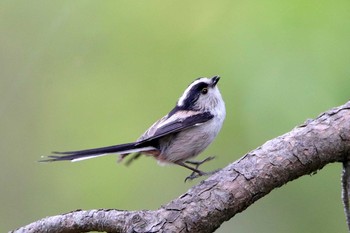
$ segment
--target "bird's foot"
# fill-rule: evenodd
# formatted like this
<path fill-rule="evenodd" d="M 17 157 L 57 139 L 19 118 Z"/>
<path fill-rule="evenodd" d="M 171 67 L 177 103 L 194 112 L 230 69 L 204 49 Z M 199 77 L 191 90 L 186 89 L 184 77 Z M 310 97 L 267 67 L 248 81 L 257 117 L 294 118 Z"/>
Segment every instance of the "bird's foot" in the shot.
<path fill-rule="evenodd" d="M 184 182 L 188 182 L 186 181 L 191 180 L 198 178 L 202 176 L 207 176 L 212 175 L 219 171 L 220 170 L 222 169 L 218 169 L 210 172 L 203 172 L 199 170 L 198 171 L 200 172 L 192 172 L 191 175 L 185 178 Z"/>
<path fill-rule="evenodd" d="M 200 165 L 201 165 L 206 162 L 213 160 L 215 157 L 216 156 L 212 156 L 208 157 L 201 161 L 185 161 L 185 163 L 193 165 L 195 165 L 196 170 Z"/>
<path fill-rule="evenodd" d="M 210 156 L 212 157 L 208 157 L 201 161 L 185 161 L 185 163 L 190 164 L 195 166 L 195 171 L 194 169 L 190 176 L 186 177 L 185 182 L 188 180 L 192 180 L 199 177 L 204 176 L 212 175 L 213 174 L 219 170 L 216 170 L 212 172 L 204 172 L 200 170 L 198 170 L 198 167 L 204 163 L 205 163 L 214 159 L 216 157 L 214 156 Z"/>

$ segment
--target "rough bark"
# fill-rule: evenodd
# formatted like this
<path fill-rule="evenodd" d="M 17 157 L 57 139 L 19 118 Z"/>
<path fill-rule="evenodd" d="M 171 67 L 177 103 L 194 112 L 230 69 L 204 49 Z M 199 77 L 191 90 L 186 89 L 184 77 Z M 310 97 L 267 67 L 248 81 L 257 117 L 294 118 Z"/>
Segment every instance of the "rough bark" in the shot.
<path fill-rule="evenodd" d="M 344 209 L 346 220 L 349 232 L 350 232 L 350 207 L 349 203 L 350 195 L 349 191 L 350 189 L 350 162 L 349 157 L 347 160 L 343 161 L 343 165 L 342 182 L 342 198 Z"/>
<path fill-rule="evenodd" d="M 245 155 L 241 158 L 192 188 L 178 198 L 154 211 L 145 210 L 141 211 L 101 210 L 91 210 L 87 211 L 79 210 L 69 213 L 45 218 L 13 231 L 14 232 L 78 232 L 95 231 L 120 232 L 213 232 L 223 223 L 244 210 L 257 200 L 267 194 L 275 188 L 279 187 L 301 176 L 313 173 L 330 163 L 337 162 L 345 162 L 350 153 L 350 101 L 344 105 L 330 110 L 322 114 L 313 120 L 309 120 L 285 134 L 267 142 L 263 145 Z M 344 185 L 349 180 L 345 174 Z"/>

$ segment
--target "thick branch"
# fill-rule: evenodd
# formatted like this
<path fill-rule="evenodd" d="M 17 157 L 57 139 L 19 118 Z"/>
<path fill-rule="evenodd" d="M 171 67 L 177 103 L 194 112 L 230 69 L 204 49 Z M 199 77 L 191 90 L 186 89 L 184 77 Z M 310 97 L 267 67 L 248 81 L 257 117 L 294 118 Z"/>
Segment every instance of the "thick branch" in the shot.
<path fill-rule="evenodd" d="M 43 219 L 16 230 L 12 232 L 71 232 L 94 231 L 121 232 L 212 232 L 224 222 L 245 209 L 257 200 L 267 194 L 272 190 L 284 184 L 301 176 L 315 172 L 329 163 L 345 161 L 350 151 L 350 101 L 344 105 L 330 110 L 322 114 L 314 120 L 309 120 L 302 125 L 295 128 L 290 132 L 267 142 L 263 145 L 247 154 L 238 160 L 189 190 L 185 194 L 154 211 L 136 211 L 102 210 L 78 211 Z"/>
<path fill-rule="evenodd" d="M 346 220 L 349 232 L 350 232 L 350 206 L 349 202 L 350 196 L 349 189 L 350 191 L 350 162 L 349 157 L 347 160 L 343 161 L 343 165 L 342 182 L 342 198 L 344 209 Z"/>

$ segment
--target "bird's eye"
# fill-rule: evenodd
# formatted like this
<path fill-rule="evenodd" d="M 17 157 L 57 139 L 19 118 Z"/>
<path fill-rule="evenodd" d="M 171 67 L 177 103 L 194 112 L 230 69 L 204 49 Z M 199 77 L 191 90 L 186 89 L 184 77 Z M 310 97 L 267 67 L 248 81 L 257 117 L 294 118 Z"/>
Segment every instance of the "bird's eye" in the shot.
<path fill-rule="evenodd" d="M 207 94 L 208 92 L 208 88 L 203 88 L 201 91 L 202 94 Z"/>

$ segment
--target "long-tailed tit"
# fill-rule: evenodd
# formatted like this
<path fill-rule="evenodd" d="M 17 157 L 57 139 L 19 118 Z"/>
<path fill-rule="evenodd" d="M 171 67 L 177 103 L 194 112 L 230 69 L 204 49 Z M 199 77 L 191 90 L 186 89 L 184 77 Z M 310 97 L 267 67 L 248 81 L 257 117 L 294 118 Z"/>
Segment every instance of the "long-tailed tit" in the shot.
<path fill-rule="evenodd" d="M 198 169 L 198 166 L 205 161 L 212 159 L 212 156 L 200 162 L 194 162 L 189 160 L 201 153 L 212 142 L 219 132 L 222 126 L 226 114 L 224 102 L 217 86 L 220 76 L 215 76 L 211 78 L 199 78 L 193 81 L 186 89 L 174 108 L 165 116 L 156 122 L 135 142 L 99 148 L 64 152 L 55 152 L 41 162 L 62 161 L 66 160 L 74 162 L 106 155 L 112 153 L 120 153 L 119 162 L 128 155 L 136 152 L 129 162 L 143 154 L 152 156 L 160 162 L 165 163 L 176 164 L 191 170 L 192 174 L 185 179 L 192 179 L 196 177 L 209 174 Z"/>

